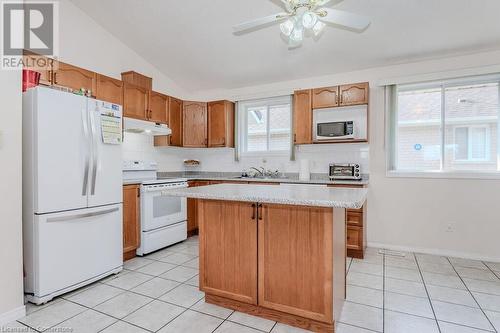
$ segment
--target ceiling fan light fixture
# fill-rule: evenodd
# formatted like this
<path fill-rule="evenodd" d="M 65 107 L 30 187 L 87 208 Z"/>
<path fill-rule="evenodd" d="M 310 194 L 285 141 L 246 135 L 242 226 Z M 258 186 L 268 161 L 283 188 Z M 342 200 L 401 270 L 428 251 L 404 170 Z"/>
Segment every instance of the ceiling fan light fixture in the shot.
<path fill-rule="evenodd" d="M 281 23 L 280 27 L 281 31 L 285 36 L 289 37 L 291 34 L 294 28 L 294 21 L 293 23 L 292 19 L 287 19 L 285 22 Z"/>
<path fill-rule="evenodd" d="M 314 12 L 308 11 L 306 11 L 302 16 L 302 25 L 307 29 L 312 29 L 318 21 L 318 17 L 317 16 Z"/>
<path fill-rule="evenodd" d="M 299 43 L 299 44 L 303 41 L 304 31 L 302 27 L 300 26 L 301 27 L 296 26 L 293 30 L 289 38 L 291 43 Z"/>
<path fill-rule="evenodd" d="M 313 33 L 316 37 L 320 35 L 321 34 L 323 30 L 326 25 L 322 22 L 318 20 L 312 28 Z"/>

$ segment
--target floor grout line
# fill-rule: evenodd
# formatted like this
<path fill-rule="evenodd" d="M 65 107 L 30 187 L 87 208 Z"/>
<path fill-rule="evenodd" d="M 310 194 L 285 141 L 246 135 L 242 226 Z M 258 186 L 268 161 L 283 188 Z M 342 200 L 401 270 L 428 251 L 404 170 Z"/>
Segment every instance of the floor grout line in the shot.
<path fill-rule="evenodd" d="M 385 306 L 385 294 L 386 290 L 385 285 L 385 273 L 386 265 L 385 263 L 386 259 L 385 252 L 382 256 L 383 267 L 382 278 L 382 332 L 385 332 L 385 317 L 386 313 Z"/>
<path fill-rule="evenodd" d="M 464 284 L 467 289 L 467 290 L 474 300 L 485 317 L 489 323 L 492 328 L 493 328 L 494 332 L 498 333 L 497 329 L 495 327 L 489 318 L 486 314 L 482 307 L 479 303 L 474 295 L 465 282 L 461 276 L 459 274 L 459 277 Z M 452 265 L 454 270 L 458 273 L 453 265 L 452 263 Z M 449 258 L 447 258 L 450 263 L 451 265 L 451 262 Z"/>
<path fill-rule="evenodd" d="M 126 289 L 109 284 L 114 278 L 109 279 L 109 277 L 102 279 L 107 281 L 98 281 L 89 286 L 83 287 L 81 291 L 73 293 L 69 296 L 62 295 L 53 300 L 61 299 L 85 308 L 82 311 L 50 327 L 50 329 L 89 310 L 95 311 L 113 319 L 113 323 L 101 329 L 99 333 L 120 322 L 151 332 L 151 330 L 129 322 L 124 319 L 156 301 L 179 307 L 183 311 L 163 325 L 157 331 L 162 329 L 187 312 L 191 311 L 221 320 L 220 324 L 211 332 L 217 331 L 226 321 L 262 332 L 267 332 L 229 319 L 236 311 L 232 311 L 225 319 L 192 308 L 204 299 L 204 296 L 188 307 L 159 299 L 179 287 L 186 286 L 199 289 L 199 286 L 188 283 L 199 274 L 199 267 L 184 266 L 199 257 L 188 252 L 181 252 L 186 249 L 174 249 L 160 258 L 135 257 L 149 261 L 144 265 L 134 269 L 124 268 L 120 273 L 115 275 L 115 278 L 134 272 L 145 276 L 146 280 L 131 288 Z M 346 283 L 350 286 L 375 290 L 382 293 L 382 308 L 366 304 L 345 300 L 347 302 L 382 310 L 382 332 L 386 331 L 386 313 L 393 312 L 420 318 L 430 319 L 426 317 L 395 310 L 386 309 L 386 302 L 385 297 L 386 293 L 391 293 L 419 298 L 427 298 L 431 307 L 439 332 L 441 332 L 440 322 L 471 328 L 475 327 L 437 319 L 434 307 L 427 286 L 434 286 L 457 290 L 466 291 L 472 296 L 478 307 L 439 300 L 441 302 L 474 309 L 480 309 L 496 333 L 499 333 L 473 294 L 456 268 L 461 266 L 455 266 L 448 257 L 444 257 L 451 266 L 455 275 L 424 271 L 421 269 L 418 257 L 414 252 L 408 254 L 414 257 L 402 259 L 416 264 L 417 269 L 389 264 L 387 262 L 388 257 L 384 254 L 380 255 L 383 263 L 365 262 L 348 257 L 346 280 L 349 274 L 360 274 L 382 278 L 382 290 L 353 283 Z M 115 317 L 94 308 L 113 299 L 125 293 L 129 293 L 149 298 L 148 302 L 121 318 Z M 101 302 L 92 308 L 69 299 L 99 285 L 103 285 L 120 290 L 118 294 Z M 427 297 L 406 294 L 402 292 L 387 290 L 386 278 L 403 281 L 422 284 L 426 292 Z M 177 283 L 178 285 L 168 290 L 157 297 L 148 296 L 132 290 L 150 282 L 156 278 Z M 466 289 L 464 289 L 427 283 L 424 279 L 424 273 L 436 274 L 445 277 L 458 277 Z M 184 268 L 196 270 L 197 274 L 182 282 L 163 277 L 161 275 L 179 268 Z M 386 271 L 389 268 L 401 269 L 405 271 L 418 271 L 421 281 L 415 281 L 407 279 L 387 276 Z M 359 263 L 382 266 L 382 275 L 375 274 L 352 270 L 354 263 Z M 158 275 L 138 271 L 154 263 L 162 263 L 174 266 Z M 180 254 L 193 257 L 181 263 L 174 263 L 163 261 L 167 257 L 176 254 Z M 198 241 L 184 245 L 189 248 L 199 247 Z M 485 263 L 481 261 L 486 267 L 485 271 L 489 271 L 500 279 L 492 269 Z M 375 332 L 364 327 L 338 321 L 340 323 L 354 327 L 363 328 Z M 22 325 L 28 327 L 35 332 L 39 332 L 34 328 L 17 320 Z M 275 321 L 268 333 L 272 331 L 279 324 Z M 492 282 L 490 281 L 471 278 L 475 281 Z M 499 296 L 495 294 L 477 292 L 481 294 Z M 30 315 L 41 310 L 32 311 Z M 492 312 L 500 312 L 492 310 Z"/>
<path fill-rule="evenodd" d="M 419 273 L 422 280 L 424 284 L 424 288 L 426 293 L 428 297 L 428 301 L 429 303 L 434 316 L 435 321 L 439 332 L 441 333 L 441 328 L 439 324 L 432 301 L 426 284 L 421 270 L 420 271 L 420 266 L 418 260 L 418 258 L 413 254 L 415 258 Z"/>

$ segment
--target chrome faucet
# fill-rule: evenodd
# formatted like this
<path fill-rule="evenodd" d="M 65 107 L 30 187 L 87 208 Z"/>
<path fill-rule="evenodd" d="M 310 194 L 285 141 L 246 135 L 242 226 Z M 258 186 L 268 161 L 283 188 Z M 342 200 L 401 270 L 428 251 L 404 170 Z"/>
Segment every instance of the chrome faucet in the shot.
<path fill-rule="evenodd" d="M 263 167 L 260 168 L 262 169 L 259 169 L 255 167 L 251 167 L 248 169 L 252 169 L 256 171 L 263 177 L 264 177 L 266 172 L 265 173 L 265 168 Z"/>

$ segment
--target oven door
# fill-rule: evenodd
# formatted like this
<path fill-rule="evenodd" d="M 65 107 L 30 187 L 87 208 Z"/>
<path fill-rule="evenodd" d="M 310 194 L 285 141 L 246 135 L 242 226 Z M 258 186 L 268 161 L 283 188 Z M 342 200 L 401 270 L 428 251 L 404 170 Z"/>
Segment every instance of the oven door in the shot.
<path fill-rule="evenodd" d="M 147 185 L 143 187 L 141 202 L 141 223 L 142 231 L 149 231 L 187 220 L 187 199 L 184 197 L 178 197 L 168 196 L 168 189 L 157 190 L 153 191 L 148 191 Z M 175 188 L 188 187 L 185 184 L 184 186 L 174 187 Z"/>

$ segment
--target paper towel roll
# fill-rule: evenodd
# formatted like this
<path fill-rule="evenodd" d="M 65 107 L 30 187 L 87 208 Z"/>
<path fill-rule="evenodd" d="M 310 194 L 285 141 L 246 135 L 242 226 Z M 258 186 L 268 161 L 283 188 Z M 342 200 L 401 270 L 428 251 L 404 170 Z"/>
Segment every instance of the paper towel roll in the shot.
<path fill-rule="evenodd" d="M 310 180 L 310 163 L 308 159 L 303 159 L 301 160 L 300 161 L 300 165 L 299 180 L 303 180 L 306 181 Z"/>

